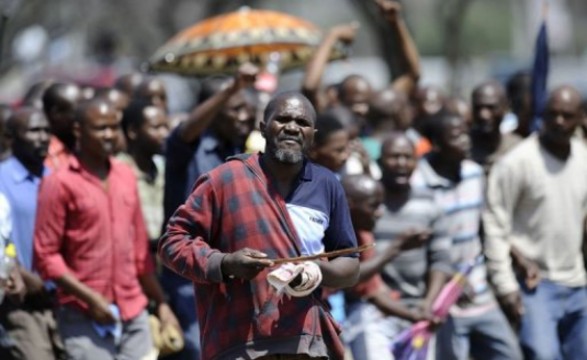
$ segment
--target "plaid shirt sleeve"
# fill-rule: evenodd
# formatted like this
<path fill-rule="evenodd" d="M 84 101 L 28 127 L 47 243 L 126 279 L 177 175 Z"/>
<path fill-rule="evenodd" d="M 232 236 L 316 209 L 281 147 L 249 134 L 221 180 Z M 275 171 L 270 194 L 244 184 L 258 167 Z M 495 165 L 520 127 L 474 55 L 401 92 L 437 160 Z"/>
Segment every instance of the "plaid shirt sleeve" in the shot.
<path fill-rule="evenodd" d="M 71 272 L 60 252 L 64 235 L 67 215 L 67 205 L 68 201 L 57 176 L 48 176 L 42 181 L 38 197 L 37 213 L 36 220 L 34 238 L 34 259 L 36 269 L 44 279 L 57 279 L 66 274 Z"/>
<path fill-rule="evenodd" d="M 207 174 L 198 179 L 192 193 L 184 204 L 178 208 L 170 220 L 165 233 L 159 241 L 158 253 L 164 264 L 179 274 L 197 283 L 205 284 L 218 283 L 222 282 L 221 262 L 225 254 L 211 247 L 212 237 L 215 232 L 215 220 L 219 216 L 216 193 L 212 181 Z"/>

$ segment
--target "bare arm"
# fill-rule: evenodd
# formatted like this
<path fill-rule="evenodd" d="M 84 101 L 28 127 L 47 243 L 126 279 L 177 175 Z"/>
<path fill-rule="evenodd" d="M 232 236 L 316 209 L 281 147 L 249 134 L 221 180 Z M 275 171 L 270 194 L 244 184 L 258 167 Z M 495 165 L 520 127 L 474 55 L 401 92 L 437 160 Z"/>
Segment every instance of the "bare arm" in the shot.
<path fill-rule="evenodd" d="M 412 93 L 417 84 L 421 74 L 419 53 L 415 44 L 404 21 L 399 14 L 401 7 L 399 3 L 389 0 L 376 0 L 377 4 L 392 28 L 393 31 L 397 36 L 399 47 L 399 54 L 405 67 L 404 71 L 391 83 L 391 87 L 395 90 L 408 94 Z"/>
<path fill-rule="evenodd" d="M 217 93 L 199 105 L 189 114 L 188 118 L 179 125 L 179 133 L 181 140 L 187 143 L 193 142 L 200 137 L 203 132 L 208 128 L 211 122 L 229 99 L 233 95 L 240 90 L 252 85 L 258 73 L 258 68 L 250 63 L 247 63 L 240 66 L 237 74 L 232 82 L 222 90 Z"/>
<path fill-rule="evenodd" d="M 302 92 L 312 103 L 318 112 L 324 110 L 325 105 L 320 92 L 321 79 L 332 50 L 337 41 L 352 42 L 358 26 L 355 22 L 350 24 L 340 25 L 332 28 L 318 47 L 312 58 L 308 63 L 306 67 L 302 87 Z"/>
<path fill-rule="evenodd" d="M 377 307 L 379 311 L 388 316 L 393 316 L 405 319 L 413 322 L 419 320 L 418 313 L 409 309 L 399 301 L 392 298 L 389 288 L 385 286 L 372 297 L 367 300 Z"/>
<path fill-rule="evenodd" d="M 383 251 L 378 252 L 374 257 L 361 263 L 359 280 L 362 281 L 380 272 L 387 263 L 399 255 L 403 251 L 419 247 L 424 245 L 430 237 L 430 232 L 427 230 L 408 230 L 398 236 L 398 238 Z"/>
<path fill-rule="evenodd" d="M 320 267 L 323 276 L 322 285 L 323 286 L 334 289 L 338 289 L 350 287 L 357 283 L 359 274 L 359 258 L 344 257 L 340 257 L 327 262 L 325 261 L 321 261 L 317 262 Z"/>
<path fill-rule="evenodd" d="M 440 271 L 436 270 L 432 270 L 429 274 L 428 282 L 427 287 L 426 298 L 425 296 L 423 307 L 427 309 L 431 309 L 433 303 L 437 296 L 438 296 L 444 285 L 448 279 L 447 273 Z"/>
<path fill-rule="evenodd" d="M 145 294 L 146 294 L 148 298 L 155 302 L 156 306 L 157 316 L 164 327 L 168 325 L 173 326 L 180 331 L 181 327 L 177 319 L 169 306 L 166 302 L 164 293 L 157 279 L 154 274 L 150 273 L 151 274 L 144 274 L 139 276 L 139 281 Z"/>
<path fill-rule="evenodd" d="M 56 279 L 55 282 L 65 291 L 71 294 L 88 305 L 90 315 L 95 321 L 106 324 L 115 322 L 116 320 L 110 310 L 108 301 L 100 294 L 96 292 L 84 284 L 72 275 L 68 273 Z"/>

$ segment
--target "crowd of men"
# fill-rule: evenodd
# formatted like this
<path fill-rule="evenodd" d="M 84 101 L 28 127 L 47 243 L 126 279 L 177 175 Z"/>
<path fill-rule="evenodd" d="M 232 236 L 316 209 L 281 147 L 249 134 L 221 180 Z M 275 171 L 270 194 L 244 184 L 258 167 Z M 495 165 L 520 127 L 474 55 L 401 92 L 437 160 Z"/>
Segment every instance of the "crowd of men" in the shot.
<path fill-rule="evenodd" d="M 449 97 L 439 87 L 419 85 L 419 56 L 395 3 L 383 0 L 377 2 L 397 41 L 403 69 L 386 88 L 376 90 L 360 75 L 347 76 L 340 83 L 323 86 L 320 81 L 335 42 L 354 40 L 355 25 L 334 26 L 309 61 L 300 91 L 276 94 L 264 109 L 258 109 L 255 82 L 260 69 L 247 62 L 234 75 L 202 79 L 196 106 L 189 113 L 168 114 L 165 84 L 154 75 L 136 73 L 120 76 L 111 88 L 94 88 L 56 81 L 35 83 L 19 105 L 0 107 L 0 228 L 2 253 L 8 241 L 16 246 L 18 266 L 0 286 L 6 295 L 0 307 L 0 359 L 344 359 L 394 359 L 390 346 L 401 332 L 422 319 L 432 324 L 436 335 L 428 350 L 429 359 L 583 359 L 587 353 L 587 278 L 584 255 L 587 212 L 587 117 L 581 95 L 573 86 L 559 85 L 551 91 L 542 114 L 531 113 L 530 73 L 519 71 L 504 84 L 491 79 L 475 87 L 469 98 Z M 462 296 L 443 319 L 433 314 L 433 305 L 446 282 L 465 264 L 472 266 Z M 299 257 L 344 250 L 376 243 L 364 252 L 314 260 L 286 261 Z M 157 339 L 172 332 L 175 343 L 163 350 Z M 532 132 L 537 115 L 541 114 L 539 130 Z"/>

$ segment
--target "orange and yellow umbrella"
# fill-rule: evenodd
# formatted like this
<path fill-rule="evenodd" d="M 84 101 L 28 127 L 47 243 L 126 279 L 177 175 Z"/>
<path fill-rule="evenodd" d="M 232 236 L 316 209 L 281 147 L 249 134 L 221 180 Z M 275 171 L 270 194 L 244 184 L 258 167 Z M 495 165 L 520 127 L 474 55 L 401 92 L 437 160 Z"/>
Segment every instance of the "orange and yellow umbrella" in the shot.
<path fill-rule="evenodd" d="M 316 46 L 321 42 L 322 31 L 312 23 L 284 13 L 266 10 L 253 10 L 245 7 L 237 11 L 206 19 L 184 30 L 173 37 L 159 49 L 149 60 L 149 66 L 151 70 L 199 76 L 234 72 L 242 63 L 249 62 L 262 66 L 266 64 L 271 53 L 280 52 L 280 69 L 286 70 L 302 66 L 309 60 Z M 336 45 L 331 55 L 331 60 L 343 58 L 346 53 L 343 43 Z"/>

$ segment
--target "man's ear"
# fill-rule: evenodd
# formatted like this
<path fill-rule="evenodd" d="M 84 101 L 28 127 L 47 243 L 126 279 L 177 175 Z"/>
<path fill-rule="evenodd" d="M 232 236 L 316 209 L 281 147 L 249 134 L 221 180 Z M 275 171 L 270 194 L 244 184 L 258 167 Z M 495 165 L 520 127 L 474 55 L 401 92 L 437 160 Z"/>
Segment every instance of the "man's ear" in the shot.
<path fill-rule="evenodd" d="M 136 126 L 130 126 L 127 128 L 126 135 L 130 141 L 135 141 L 138 137 L 138 133 L 135 127 Z M 124 131 L 123 132 L 124 134 Z"/>
<path fill-rule="evenodd" d="M 261 120 L 259 124 L 259 130 L 262 136 L 266 139 L 266 133 L 265 135 L 266 128 L 266 124 L 264 120 Z"/>
<path fill-rule="evenodd" d="M 81 126 L 79 122 L 80 121 L 74 121 L 72 131 L 73 129 L 73 133 L 76 139 L 79 141 L 81 134 Z"/>

